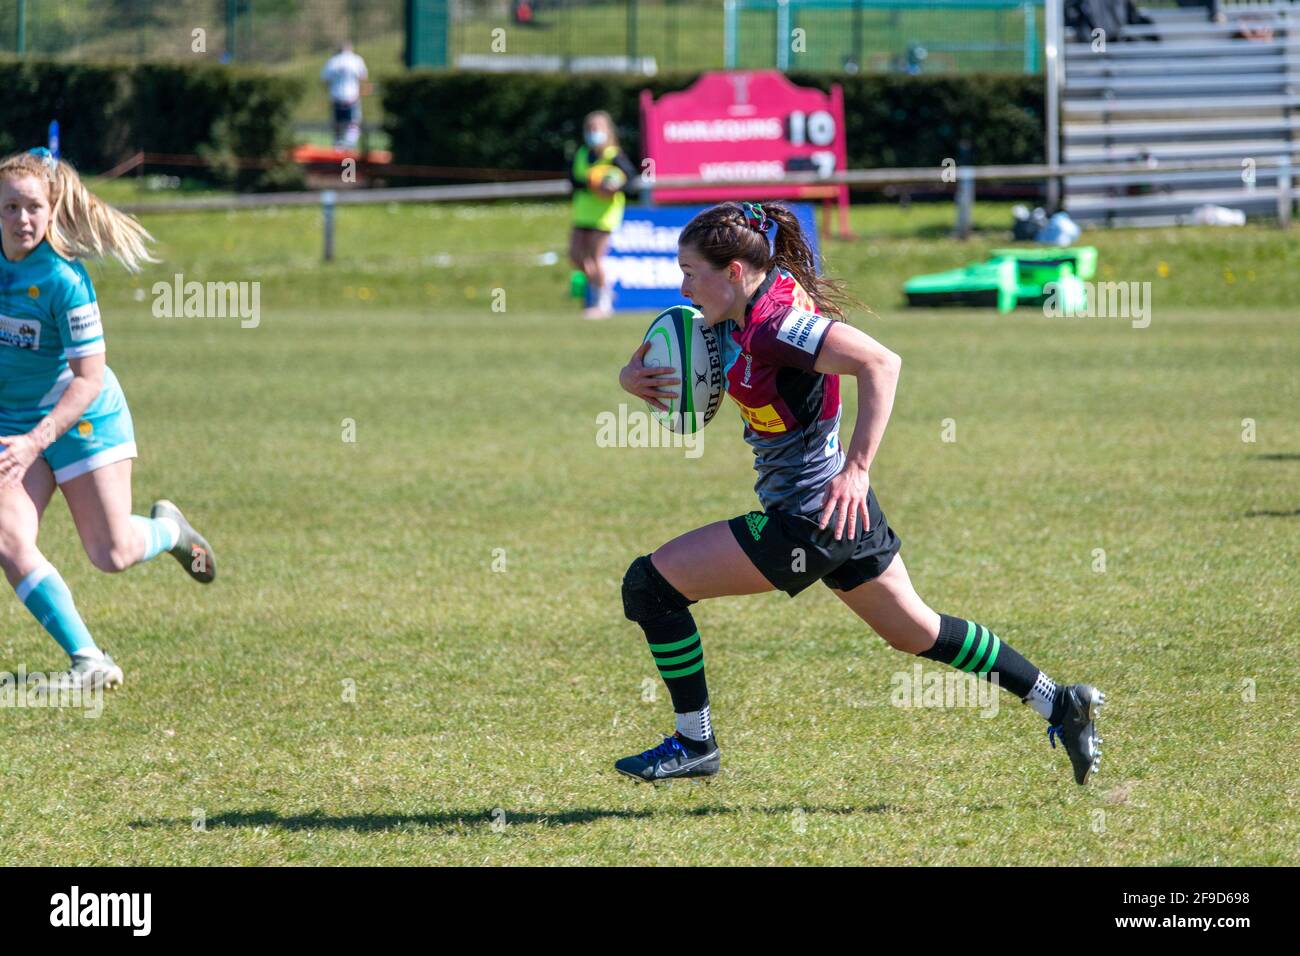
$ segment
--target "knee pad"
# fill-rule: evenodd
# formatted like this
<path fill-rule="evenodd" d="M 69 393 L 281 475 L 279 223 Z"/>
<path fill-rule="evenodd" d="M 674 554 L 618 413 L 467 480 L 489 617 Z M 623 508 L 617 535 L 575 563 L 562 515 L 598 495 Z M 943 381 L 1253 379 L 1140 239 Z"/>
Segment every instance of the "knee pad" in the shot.
<path fill-rule="evenodd" d="M 681 595 L 658 571 L 647 555 L 638 558 L 629 566 L 622 583 L 622 592 L 625 616 L 630 620 L 639 623 L 651 620 L 670 613 L 683 610 L 694 602 Z"/>

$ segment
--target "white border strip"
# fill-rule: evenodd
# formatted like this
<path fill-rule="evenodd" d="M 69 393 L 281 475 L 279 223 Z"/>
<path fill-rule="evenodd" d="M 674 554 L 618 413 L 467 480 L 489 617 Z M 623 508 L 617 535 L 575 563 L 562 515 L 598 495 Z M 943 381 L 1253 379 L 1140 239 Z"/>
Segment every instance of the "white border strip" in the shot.
<path fill-rule="evenodd" d="M 35 587 L 52 574 L 56 573 L 56 569 L 48 560 L 31 571 L 15 588 L 18 599 L 25 603 L 27 597 Z"/>
<path fill-rule="evenodd" d="M 57 483 L 61 484 L 66 481 L 110 464 L 123 460 L 138 457 L 136 444 L 132 442 L 127 442 L 102 451 L 56 470 L 54 476 Z"/>

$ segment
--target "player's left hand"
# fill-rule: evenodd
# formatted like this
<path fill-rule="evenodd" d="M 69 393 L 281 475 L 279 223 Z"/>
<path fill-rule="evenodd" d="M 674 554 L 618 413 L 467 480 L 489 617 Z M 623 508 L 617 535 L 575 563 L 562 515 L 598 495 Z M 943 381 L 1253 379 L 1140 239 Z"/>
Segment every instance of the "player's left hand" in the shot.
<path fill-rule="evenodd" d="M 825 503 L 819 518 L 819 528 L 823 530 L 834 515 L 835 540 L 842 540 L 846 529 L 849 540 L 855 539 L 858 519 L 860 515 L 862 529 L 868 530 L 870 526 L 867 497 L 870 486 L 868 471 L 847 464 L 829 483 Z"/>
<path fill-rule="evenodd" d="M 20 485 L 27 470 L 40 454 L 40 449 L 36 440 L 29 433 L 9 436 L 0 436 L 0 460 L 0 489 Z"/>

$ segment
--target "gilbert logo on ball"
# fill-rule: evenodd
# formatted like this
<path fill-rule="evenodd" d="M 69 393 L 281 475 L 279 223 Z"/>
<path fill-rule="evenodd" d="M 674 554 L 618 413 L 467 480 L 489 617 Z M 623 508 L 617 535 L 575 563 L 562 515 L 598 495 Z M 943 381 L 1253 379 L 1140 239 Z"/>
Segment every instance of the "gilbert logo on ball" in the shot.
<path fill-rule="evenodd" d="M 652 343 L 643 360 L 647 367 L 672 367 L 682 384 L 669 387 L 677 391 L 677 397 L 663 400 L 670 410 L 666 413 L 647 405 L 653 418 L 672 431 L 686 433 L 698 432 L 711 420 L 719 408 L 724 390 L 721 349 L 717 332 L 705 323 L 700 312 L 688 305 L 678 305 L 663 311 L 652 322 L 643 340 Z"/>

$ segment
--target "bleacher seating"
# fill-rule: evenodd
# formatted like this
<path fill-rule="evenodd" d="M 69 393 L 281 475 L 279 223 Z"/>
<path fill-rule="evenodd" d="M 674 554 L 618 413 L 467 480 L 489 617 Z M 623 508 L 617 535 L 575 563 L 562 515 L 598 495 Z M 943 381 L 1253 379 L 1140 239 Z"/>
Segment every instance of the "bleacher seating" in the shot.
<path fill-rule="evenodd" d="M 1209 203 L 1243 210 L 1249 215 L 1277 215 L 1279 173 L 1261 161 L 1288 156 L 1300 164 L 1300 3 L 1223 5 L 1219 22 L 1210 21 L 1204 8 L 1140 8 L 1154 23 L 1124 27 L 1121 39 L 1108 38 L 1100 51 L 1070 34 L 1064 47 L 1065 83 L 1061 102 L 1062 158 L 1066 163 L 1145 162 L 1145 172 L 1067 176 L 1064 182 L 1064 207 L 1077 221 L 1121 225 L 1185 221 L 1195 207 Z M 1221 169 L 1161 172 L 1161 163 L 1185 160 L 1222 160 Z"/>

